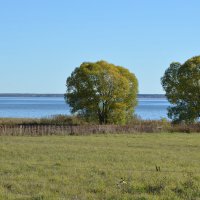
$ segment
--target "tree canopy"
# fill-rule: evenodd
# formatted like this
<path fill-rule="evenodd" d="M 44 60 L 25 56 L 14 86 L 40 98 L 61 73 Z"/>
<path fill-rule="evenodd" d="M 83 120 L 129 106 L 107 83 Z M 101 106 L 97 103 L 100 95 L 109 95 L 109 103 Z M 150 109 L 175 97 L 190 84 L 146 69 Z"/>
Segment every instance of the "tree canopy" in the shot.
<path fill-rule="evenodd" d="M 88 120 L 97 121 L 101 124 L 113 123 L 114 124 L 123 124 L 127 122 L 133 115 L 134 109 L 137 104 L 138 83 L 136 76 L 127 69 L 120 66 L 116 66 L 105 61 L 99 61 L 94 63 L 90 62 L 85 62 L 83 63 L 73 71 L 70 77 L 68 77 L 66 82 L 67 90 L 65 96 L 66 102 L 70 105 L 72 113 L 75 113 L 84 117 Z"/>
<path fill-rule="evenodd" d="M 169 68 L 165 71 L 164 75 L 161 79 L 162 85 L 166 93 L 166 97 L 167 97 L 172 106 L 168 108 L 168 116 L 175 122 L 183 122 L 192 123 L 200 117 L 200 56 L 196 56 L 188 60 L 183 64 L 176 62 L 172 63 Z"/>

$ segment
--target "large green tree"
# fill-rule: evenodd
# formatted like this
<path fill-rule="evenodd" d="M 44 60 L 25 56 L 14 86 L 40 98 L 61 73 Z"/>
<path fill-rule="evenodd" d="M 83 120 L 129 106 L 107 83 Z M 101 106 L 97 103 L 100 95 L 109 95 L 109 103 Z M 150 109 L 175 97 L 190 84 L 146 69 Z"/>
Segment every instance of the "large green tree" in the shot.
<path fill-rule="evenodd" d="M 188 60 L 183 64 L 176 62 L 172 63 L 168 69 L 166 70 L 164 75 L 161 79 L 162 86 L 166 92 L 166 96 L 172 105 L 172 106 L 168 108 L 168 116 L 175 122 L 183 122 L 192 123 L 200 117 L 200 56 L 196 56 Z"/>
<path fill-rule="evenodd" d="M 99 61 L 94 63 L 90 62 L 84 62 L 72 72 L 71 76 L 67 79 L 66 83 L 67 89 L 65 96 L 66 102 L 70 105 L 72 113 L 75 113 L 84 117 L 88 120 L 97 121 L 101 124 L 113 123 L 114 124 L 123 124 L 127 122 L 133 115 L 134 109 L 137 104 L 138 83 L 135 75 L 128 70 L 120 66 L 116 66 L 105 61 Z"/>

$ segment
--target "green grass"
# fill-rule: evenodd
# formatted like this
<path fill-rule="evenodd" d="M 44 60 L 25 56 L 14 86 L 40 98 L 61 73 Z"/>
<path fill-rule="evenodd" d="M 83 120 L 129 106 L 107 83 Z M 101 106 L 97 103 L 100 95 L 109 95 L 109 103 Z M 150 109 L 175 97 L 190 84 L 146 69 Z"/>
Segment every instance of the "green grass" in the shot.
<path fill-rule="evenodd" d="M 171 200 L 176 199 L 200 199 L 200 135 L 196 134 L 143 134 L 139 135 L 106 135 L 84 136 L 64 136 L 24 137 L 14 137 L 10 136 L 0 137 L 0 200 L 59 200 L 69 199 L 74 200 L 103 199 L 107 200 L 120 199 L 154 200 L 159 199 L 167 199 Z M 156 171 L 156 166 L 160 169 L 162 171 Z"/>

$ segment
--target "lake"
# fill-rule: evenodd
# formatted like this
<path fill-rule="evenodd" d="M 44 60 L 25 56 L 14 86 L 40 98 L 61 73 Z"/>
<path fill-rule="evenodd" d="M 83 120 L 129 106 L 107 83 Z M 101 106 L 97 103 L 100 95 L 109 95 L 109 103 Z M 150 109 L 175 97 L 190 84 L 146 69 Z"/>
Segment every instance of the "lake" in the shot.
<path fill-rule="evenodd" d="M 49 117 L 53 115 L 62 114 L 70 114 L 70 109 L 68 105 L 67 106 L 63 98 L 64 97 L 0 97 L 0 117 L 4 117 L 25 118 L 32 118 Z M 167 107 L 169 106 L 169 102 L 164 98 L 139 98 L 138 101 L 138 105 L 135 113 L 143 119 L 150 119 L 155 120 L 153 119 L 167 118 Z"/>

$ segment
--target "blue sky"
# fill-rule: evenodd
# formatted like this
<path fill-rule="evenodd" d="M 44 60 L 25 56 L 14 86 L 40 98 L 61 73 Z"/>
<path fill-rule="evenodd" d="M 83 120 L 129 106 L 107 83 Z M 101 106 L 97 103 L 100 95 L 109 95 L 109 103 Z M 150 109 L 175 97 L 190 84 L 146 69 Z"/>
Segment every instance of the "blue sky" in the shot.
<path fill-rule="evenodd" d="M 200 54 L 200 11 L 199 13 L 200 4 L 199 0 L 130 0 L 31 0 L 0 0 L 0 93 L 64 93 L 66 89 L 65 84 L 66 79 L 76 67 L 85 61 L 90 61 L 105 60 L 112 63 L 123 66 L 135 73 L 139 81 L 139 89 L 140 93 L 164 93 L 160 84 L 160 78 L 171 62 L 178 61 L 182 63 L 190 57 Z"/>

